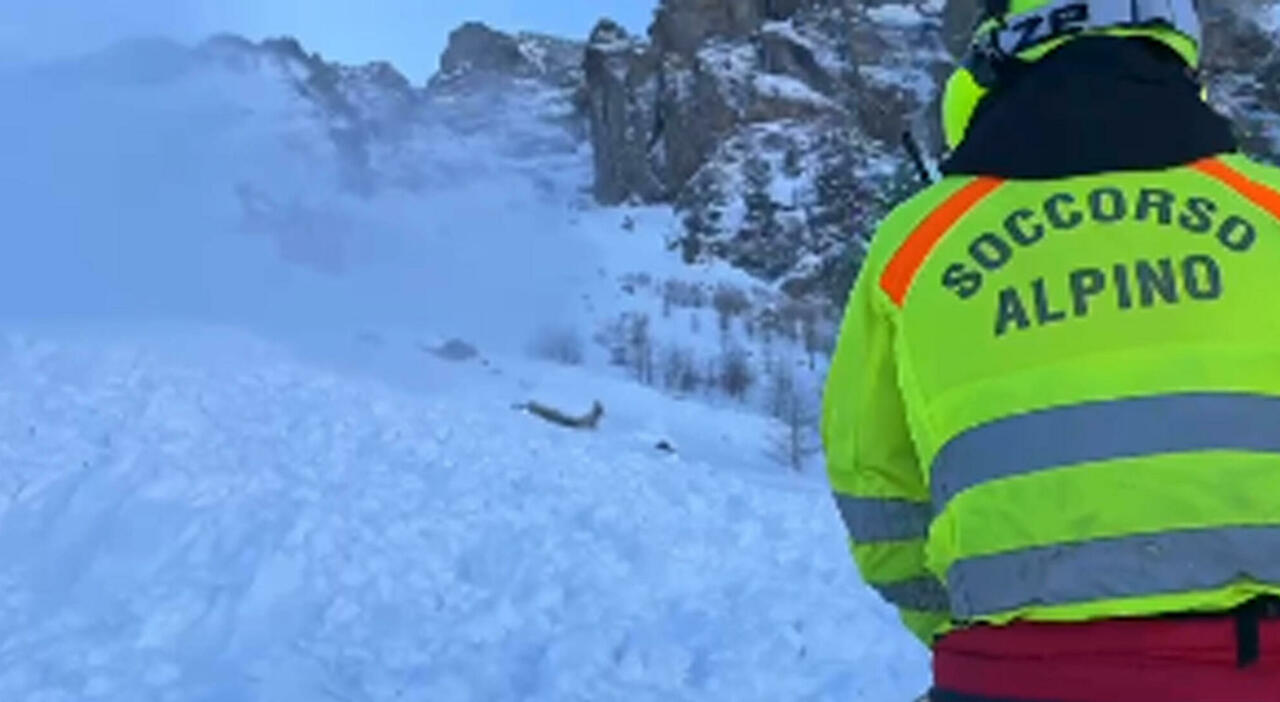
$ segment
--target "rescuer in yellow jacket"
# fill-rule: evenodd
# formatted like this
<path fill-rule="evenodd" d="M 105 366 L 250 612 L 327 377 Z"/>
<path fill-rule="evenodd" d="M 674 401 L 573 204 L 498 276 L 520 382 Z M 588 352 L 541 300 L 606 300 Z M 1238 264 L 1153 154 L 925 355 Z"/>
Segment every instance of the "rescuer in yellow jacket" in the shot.
<path fill-rule="evenodd" d="M 1206 104 L 1196 80 L 1202 31 L 1194 0 L 968 0 L 983 5 L 971 48 L 944 96 L 944 127 L 951 150 L 941 180 L 892 212 L 879 227 L 850 299 L 825 392 L 823 428 L 830 477 L 863 579 L 899 608 L 906 626 L 935 650 L 935 700 L 1102 702 L 1252 702 L 1280 700 L 1280 630 L 1272 597 L 1280 590 L 1280 172 L 1240 156 L 1228 123 Z"/>

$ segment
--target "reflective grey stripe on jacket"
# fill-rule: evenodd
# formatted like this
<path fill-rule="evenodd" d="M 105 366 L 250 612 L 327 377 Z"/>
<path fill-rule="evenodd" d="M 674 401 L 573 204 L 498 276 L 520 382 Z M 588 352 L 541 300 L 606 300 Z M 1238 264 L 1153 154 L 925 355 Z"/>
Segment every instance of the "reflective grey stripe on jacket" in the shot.
<path fill-rule="evenodd" d="M 947 576 L 952 612 L 960 619 L 996 614 L 1030 606 L 1077 604 L 1097 600 L 1216 589 L 1244 579 L 1280 584 L 1280 526 L 1239 526 L 1210 529 L 1173 531 L 1024 549 L 988 556 L 964 559 L 953 564 Z"/>
<path fill-rule="evenodd" d="M 1039 411 L 1002 419 L 967 431 L 950 440 L 939 452 L 932 465 L 931 488 L 935 508 L 939 513 L 959 492 L 990 481 L 1079 463 L 1171 453 L 1211 450 L 1233 450 L 1280 453 L 1280 397 L 1245 394 L 1204 394 L 1167 395 L 1081 404 Z"/>
<path fill-rule="evenodd" d="M 943 447 L 932 465 L 931 486 L 936 511 L 941 512 L 958 494 L 992 481 L 1083 463 L 1166 454 L 1219 450 L 1276 454 L 1280 460 L 1280 397 L 1229 393 L 1188 393 L 1088 403 L 1033 412 L 986 424 L 960 434 Z M 1240 525 L 1135 535 L 1021 549 L 993 555 L 960 559 L 949 568 L 947 582 L 953 614 L 962 619 L 1005 612 L 1031 606 L 1065 605 L 1108 599 L 1215 589 L 1243 579 L 1280 583 L 1280 525 Z"/>
<path fill-rule="evenodd" d="M 930 575 L 892 583 L 870 585 L 890 603 L 909 610 L 934 612 L 948 611 L 949 607 L 949 595 L 943 584 L 934 577 Z"/>
<path fill-rule="evenodd" d="M 892 541 L 900 541 L 925 538 L 932 518 L 931 504 L 898 499 L 864 498 L 835 493 L 835 497 L 839 511 L 853 541 L 859 544 Z"/>

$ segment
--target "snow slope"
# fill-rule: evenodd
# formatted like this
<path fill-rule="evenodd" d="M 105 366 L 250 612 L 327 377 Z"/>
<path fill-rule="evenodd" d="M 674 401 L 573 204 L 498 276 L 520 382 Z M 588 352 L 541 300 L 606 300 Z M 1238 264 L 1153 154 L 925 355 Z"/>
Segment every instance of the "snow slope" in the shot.
<path fill-rule="evenodd" d="M 793 476 L 764 458 L 771 422 L 742 403 L 679 400 L 631 382 L 592 344 L 583 367 L 546 366 L 521 356 L 530 335 L 549 324 L 573 324 L 584 334 L 628 308 L 662 316 L 660 296 L 620 289 L 619 277 L 643 272 L 658 282 L 681 274 L 706 285 L 745 280 L 722 267 L 684 269 L 664 246 L 670 211 L 593 209 L 582 204 L 590 153 L 567 150 L 516 157 L 501 135 L 457 132 L 426 118 L 401 141 L 373 145 L 402 157 L 391 165 L 371 157 L 372 183 L 404 183 L 352 191 L 345 156 L 322 115 L 269 66 L 233 71 L 197 63 L 156 74 L 137 65 L 182 48 L 149 41 L 55 70 L 0 74 L 0 92 L 23 96 L 0 112 L 0 352 L 0 700 L 463 702 L 469 700 L 902 700 L 926 685 L 926 655 L 857 576 L 821 472 Z M 579 411 L 598 398 L 608 412 L 598 433 L 563 431 L 511 408 L 529 398 Z M 480 348 L 479 358 L 451 364 L 423 350 L 456 336 Z M 725 337 L 686 331 L 680 342 L 711 355 Z M 675 316 L 654 326 L 673 336 L 688 320 Z M 414 168 L 414 177 L 390 178 L 386 170 Z"/>
<path fill-rule="evenodd" d="M 0 348 L 0 466 L 0 698 L 18 700 L 904 700 L 926 684 L 925 655 L 852 570 L 835 508 L 820 481 L 788 480 L 759 463 L 760 418 L 673 400 L 591 372 L 496 359 L 459 366 L 423 356 L 421 375 L 440 379 L 436 392 L 404 392 L 379 382 L 348 379 L 248 335 L 220 328 L 154 328 L 145 332 L 8 334 Z M 611 409 L 598 433 L 565 431 L 510 409 L 510 403 L 535 393 L 574 408 L 597 396 Z M 658 436 L 674 439 L 677 456 L 653 449 Z"/>

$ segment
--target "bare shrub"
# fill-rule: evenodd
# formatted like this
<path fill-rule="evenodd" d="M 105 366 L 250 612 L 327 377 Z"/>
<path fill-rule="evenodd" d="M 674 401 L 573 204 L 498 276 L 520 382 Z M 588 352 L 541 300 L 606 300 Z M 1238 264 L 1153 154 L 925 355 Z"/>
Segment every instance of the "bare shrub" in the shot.
<path fill-rule="evenodd" d="M 814 367 L 814 354 L 821 354 L 830 359 L 837 342 L 838 328 L 837 324 L 824 318 L 819 318 L 815 323 L 808 327 L 804 339 L 805 349 L 809 356 L 810 369 Z"/>
<path fill-rule="evenodd" d="M 788 363 L 779 363 L 769 369 L 767 379 L 768 383 L 765 397 L 766 409 L 770 416 L 776 419 L 782 419 L 787 415 L 796 392 L 796 380 L 794 372 Z"/>
<path fill-rule="evenodd" d="M 777 308 L 771 309 L 768 321 L 769 327 L 772 333 L 776 338 L 791 342 L 796 341 L 798 336 L 797 329 L 797 320 L 795 314 L 795 306 L 791 303 L 787 303 Z"/>
<path fill-rule="evenodd" d="M 819 414 L 816 394 L 808 393 L 798 386 L 793 378 L 774 382 L 770 392 L 770 411 L 778 421 L 777 427 L 767 438 L 766 455 L 776 462 L 797 472 L 802 471 L 808 459 L 820 452 L 822 447 L 818 431 Z"/>
<path fill-rule="evenodd" d="M 652 276 L 647 273 L 630 273 L 622 276 L 620 280 L 622 288 L 629 294 L 634 294 L 637 290 L 649 288 L 653 281 Z"/>
<path fill-rule="evenodd" d="M 749 355 L 744 351 L 737 348 L 731 348 L 722 353 L 720 361 L 719 378 L 721 388 L 728 397 L 740 400 L 744 399 L 747 393 L 756 381 L 756 374 L 751 365 Z"/>
<path fill-rule="evenodd" d="M 581 365 L 584 360 L 584 343 L 577 329 L 561 327 L 548 327 L 539 331 L 530 343 L 528 348 L 530 355 L 539 359 L 572 366 Z"/>
<path fill-rule="evenodd" d="M 749 310 L 751 306 L 750 300 L 746 293 L 736 286 L 722 284 L 717 286 L 712 298 L 712 306 L 716 310 L 720 329 L 723 334 L 727 334 L 730 326 L 731 320 Z"/>
<path fill-rule="evenodd" d="M 778 362 L 776 350 L 771 342 L 764 340 L 759 345 L 761 360 L 760 364 L 763 375 L 768 378 L 772 378 Z"/>
<path fill-rule="evenodd" d="M 636 379 L 647 385 L 652 385 L 654 381 L 653 347 L 650 331 L 650 321 L 647 314 L 631 314 L 627 316 L 626 335 L 627 363 Z"/>
<path fill-rule="evenodd" d="M 775 338 L 780 332 L 780 318 L 775 307 L 769 306 L 758 313 L 756 320 L 759 329 L 761 341 L 766 345 L 771 344 Z"/>
<path fill-rule="evenodd" d="M 822 339 L 819 333 L 819 322 L 816 318 L 808 318 L 803 321 L 801 328 L 802 343 L 807 357 L 807 362 L 809 370 L 815 370 L 816 366 L 816 361 L 815 357 L 818 352 L 822 350 L 821 343 Z"/>
<path fill-rule="evenodd" d="M 749 310 L 751 306 L 750 299 L 745 291 L 735 286 L 723 284 L 717 286 L 712 299 L 714 308 L 729 316 L 738 316 Z"/>
<path fill-rule="evenodd" d="M 628 363 L 628 352 L 626 328 L 627 318 L 623 317 L 612 322 L 606 327 L 598 332 L 594 337 L 596 343 L 608 350 L 609 364 L 618 367 L 626 367 Z"/>
<path fill-rule="evenodd" d="M 813 335 L 813 331 L 823 317 L 822 309 L 815 303 L 802 300 L 789 300 L 778 309 L 779 325 L 783 335 L 791 340 L 804 342 Z"/>
<path fill-rule="evenodd" d="M 664 282 L 662 293 L 665 304 L 681 308 L 700 308 L 707 305 L 707 297 L 702 284 L 673 279 L 669 279 Z"/>
<path fill-rule="evenodd" d="M 693 354 L 689 349 L 673 346 L 665 350 L 660 363 L 663 386 L 666 390 L 686 394 L 695 392 L 702 386 L 703 380 Z"/>

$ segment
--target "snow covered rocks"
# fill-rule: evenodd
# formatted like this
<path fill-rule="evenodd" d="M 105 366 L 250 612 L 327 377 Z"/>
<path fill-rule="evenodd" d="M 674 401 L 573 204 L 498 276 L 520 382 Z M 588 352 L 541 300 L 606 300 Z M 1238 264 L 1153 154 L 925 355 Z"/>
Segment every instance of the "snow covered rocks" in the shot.
<path fill-rule="evenodd" d="M 924 2 L 901 5 L 790 1 L 662 0 L 646 40 L 630 36 L 613 22 L 600 22 L 586 48 L 586 97 L 598 201 L 609 204 L 631 201 L 674 203 L 681 222 L 675 245 L 689 262 L 725 261 L 798 297 L 845 286 L 849 259 L 906 177 L 893 166 L 903 125 L 917 123 L 927 112 L 947 64 L 934 8 Z"/>

